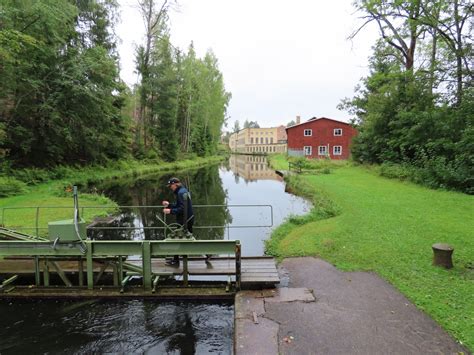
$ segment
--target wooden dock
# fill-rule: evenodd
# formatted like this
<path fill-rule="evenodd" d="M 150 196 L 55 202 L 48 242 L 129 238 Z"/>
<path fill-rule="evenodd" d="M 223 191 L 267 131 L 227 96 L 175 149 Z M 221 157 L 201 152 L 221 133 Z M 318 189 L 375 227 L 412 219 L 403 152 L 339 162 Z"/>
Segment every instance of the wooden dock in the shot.
<path fill-rule="evenodd" d="M 172 298 L 189 298 L 193 299 L 206 298 L 228 298 L 233 296 L 233 292 L 224 289 L 229 275 L 235 275 L 235 257 L 213 257 L 208 261 L 201 257 L 189 257 L 187 267 L 190 280 L 188 287 L 182 286 L 179 281 L 183 274 L 183 262 L 180 263 L 179 267 L 166 265 L 164 258 L 153 258 L 151 264 L 153 274 L 162 275 L 174 281 L 172 285 L 168 283 L 159 284 L 154 293 L 139 286 L 128 287 L 124 292 L 120 292 L 120 287 L 104 284 L 97 282 L 97 287 L 90 291 L 85 287 L 69 287 L 59 281 L 56 286 L 44 287 L 39 287 L 27 285 L 16 286 L 8 292 L 0 290 L 0 298 L 15 298 L 19 297 L 38 298 L 49 298 L 54 297 L 77 298 L 137 297 Z M 241 289 L 247 289 L 274 288 L 280 281 L 275 261 L 272 257 L 260 256 L 262 257 L 241 257 Z M 0 259 L 0 275 L 18 275 L 19 279 L 34 278 L 35 271 L 34 258 L 21 257 Z M 77 277 L 80 264 L 85 272 L 85 265 L 77 260 L 67 260 L 59 258 L 49 258 L 67 275 L 71 278 Z M 94 273 L 96 277 L 100 272 L 105 280 L 113 274 L 113 267 L 105 265 L 106 261 L 101 262 L 94 262 Z M 128 259 L 125 263 L 137 267 L 141 267 L 142 263 L 140 259 L 132 260 Z M 44 264 L 40 262 L 42 274 Z M 49 273 L 54 274 L 50 267 Z"/>

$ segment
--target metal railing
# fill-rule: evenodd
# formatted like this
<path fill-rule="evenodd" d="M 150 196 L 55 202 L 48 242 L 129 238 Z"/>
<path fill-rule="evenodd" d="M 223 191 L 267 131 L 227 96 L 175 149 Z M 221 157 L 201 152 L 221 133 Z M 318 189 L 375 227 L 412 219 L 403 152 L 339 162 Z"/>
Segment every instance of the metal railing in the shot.
<path fill-rule="evenodd" d="M 70 261 L 74 260 L 78 261 L 79 286 L 83 286 L 83 261 L 86 261 L 87 287 L 91 291 L 94 287 L 94 262 L 108 257 L 112 257 L 114 278 L 117 285 L 125 286 L 130 277 L 124 278 L 125 272 L 122 258 L 127 256 L 140 255 L 141 263 L 142 264 L 134 270 L 142 277 L 144 290 L 154 290 L 161 275 L 169 275 L 169 272 L 162 273 L 152 271 L 152 259 L 158 257 L 171 256 L 179 254 L 183 256 L 183 283 L 187 287 L 188 279 L 188 256 L 197 256 L 209 254 L 228 254 L 233 255 L 235 259 L 234 263 L 235 267 L 231 274 L 235 275 L 236 290 L 240 289 L 241 277 L 241 248 L 239 240 L 215 240 L 185 241 L 181 240 L 161 241 L 95 241 L 89 240 L 85 241 L 86 246 L 85 251 L 78 248 L 71 247 L 70 243 L 60 244 L 52 246 L 50 241 L 0 241 L 0 257 L 17 257 L 25 256 L 34 258 L 34 270 L 36 286 L 42 286 L 41 279 L 41 272 L 44 277 L 43 286 L 49 286 L 49 265 L 53 265 L 68 288 L 73 285 L 59 265 L 55 263 L 56 258 L 62 258 Z M 104 271 L 108 264 L 104 264 Z M 44 264 L 41 269 L 40 263 Z"/>
<path fill-rule="evenodd" d="M 0 226 L 15 231 L 34 231 L 36 237 L 40 237 L 40 232 L 48 229 L 47 225 L 41 226 L 42 211 L 48 209 L 67 210 L 71 209 L 71 218 L 75 207 L 71 206 L 19 206 L 17 207 L 4 207 L 0 208 Z M 81 216 L 85 216 L 86 210 L 102 210 L 107 213 L 107 217 L 119 216 L 124 210 L 137 209 L 154 209 L 160 212 L 155 214 L 156 219 L 164 225 L 162 226 L 109 226 L 87 227 L 87 230 L 160 230 L 166 231 L 167 227 L 166 215 L 160 211 L 165 207 L 158 205 L 150 205 L 145 206 L 141 205 L 107 206 L 80 206 Z M 229 204 L 231 205 L 194 205 L 193 208 L 197 210 L 205 208 L 269 208 L 269 222 L 265 224 L 241 225 L 236 225 L 229 223 L 222 225 L 195 225 L 193 229 L 217 229 L 222 228 L 226 229 L 243 228 L 256 228 L 273 227 L 273 205 Z M 33 210 L 34 216 L 34 226 L 8 226 L 7 211 L 27 210 L 28 209 Z M 92 223 L 94 219 L 101 215 L 100 214 L 89 213 Z M 62 219 L 69 217 L 62 215 L 56 219 Z M 114 210 L 114 213 L 109 212 Z M 164 216 L 161 219 L 160 215 Z"/>

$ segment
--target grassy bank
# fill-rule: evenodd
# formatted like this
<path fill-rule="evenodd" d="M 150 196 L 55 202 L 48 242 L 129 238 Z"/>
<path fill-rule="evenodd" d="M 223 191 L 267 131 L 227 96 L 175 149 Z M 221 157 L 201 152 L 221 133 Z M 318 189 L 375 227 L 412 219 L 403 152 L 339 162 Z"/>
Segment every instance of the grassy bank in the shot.
<path fill-rule="evenodd" d="M 51 180 L 24 187 L 24 193 L 0 199 L 0 211 L 5 220 L 0 220 L 6 227 L 31 227 L 35 225 L 36 209 L 6 209 L 2 211 L 4 207 L 47 206 L 69 207 L 69 209 L 46 208 L 42 207 L 40 211 L 40 227 L 46 227 L 48 221 L 72 218 L 72 208 L 73 204 L 72 193 L 72 185 L 82 186 L 103 180 L 143 176 L 150 174 L 184 170 L 218 162 L 224 158 L 220 156 L 203 158 L 196 158 L 169 163 L 147 164 L 136 161 L 129 161 L 119 162 L 106 167 L 64 168 L 61 179 Z M 80 193 L 80 206 L 114 206 L 114 203 L 107 198 L 96 194 Z M 109 209 L 87 210 L 83 217 L 87 220 L 91 220 L 94 216 L 106 214 Z M 37 177 L 48 174 L 36 171 L 29 173 Z"/>
<path fill-rule="evenodd" d="M 312 199 L 315 207 L 307 216 L 291 218 L 274 232 L 267 246 L 267 252 L 279 257 L 300 256 L 307 255 L 320 257 L 332 263 L 342 270 L 361 270 L 374 271 L 395 286 L 418 306 L 429 314 L 454 336 L 474 350 L 474 256 L 474 197 L 463 194 L 438 190 L 431 190 L 412 184 L 383 178 L 362 167 L 348 165 L 332 169 L 329 174 L 304 174 L 289 179 L 290 186 Z M 432 254 L 431 245 L 438 242 L 450 243 L 455 249 L 453 259 L 455 267 L 450 270 L 432 266 Z M 284 170 L 287 164 L 282 156 L 271 159 L 275 168 Z"/>

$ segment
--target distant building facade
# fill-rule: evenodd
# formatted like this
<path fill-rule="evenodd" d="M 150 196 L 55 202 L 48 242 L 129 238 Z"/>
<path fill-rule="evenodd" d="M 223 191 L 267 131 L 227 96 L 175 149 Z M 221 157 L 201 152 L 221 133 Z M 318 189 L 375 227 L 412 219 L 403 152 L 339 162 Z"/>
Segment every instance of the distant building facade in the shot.
<path fill-rule="evenodd" d="M 287 134 L 284 126 L 278 126 L 280 127 L 264 128 L 245 128 L 231 135 L 229 141 L 229 146 L 232 152 L 251 154 L 261 154 L 282 153 L 286 152 L 287 142 Z"/>
<path fill-rule="evenodd" d="M 323 117 L 319 118 L 314 117 L 306 121 L 286 128 L 288 143 L 288 156 L 304 156 L 310 158 L 323 158 L 328 157 L 332 159 L 339 160 L 349 159 L 350 153 L 350 148 L 353 138 L 358 134 L 357 130 L 347 123 Z"/>

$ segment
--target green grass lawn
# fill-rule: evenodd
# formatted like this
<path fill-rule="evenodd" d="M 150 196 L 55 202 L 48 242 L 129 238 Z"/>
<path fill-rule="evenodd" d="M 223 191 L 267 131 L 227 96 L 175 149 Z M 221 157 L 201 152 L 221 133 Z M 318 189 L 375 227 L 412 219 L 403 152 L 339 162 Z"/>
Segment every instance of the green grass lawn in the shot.
<path fill-rule="evenodd" d="M 72 219 L 74 207 L 72 192 L 63 196 L 56 196 L 57 185 L 49 183 L 35 187 L 27 194 L 0 199 L 0 223 L 6 227 L 11 229 L 24 228 L 24 232 L 30 234 L 36 234 L 36 216 L 38 216 L 38 224 L 40 235 L 45 235 L 47 231 L 48 222 L 57 220 Z M 99 195 L 81 193 L 79 196 L 79 203 L 80 211 L 85 213 L 80 217 L 90 222 L 94 217 L 104 215 L 108 212 L 113 211 L 116 204 L 104 197 Z M 98 209 L 80 209 L 87 206 L 112 206 L 108 208 Z"/>
<path fill-rule="evenodd" d="M 395 286 L 419 307 L 429 314 L 448 331 L 472 350 L 474 347 L 474 197 L 458 193 L 428 189 L 412 184 L 383 178 L 364 168 L 347 165 L 332 169 L 330 174 L 306 174 L 290 179 L 290 183 L 311 197 L 316 207 L 309 215 L 301 218 L 291 218 L 274 232 L 266 250 L 277 257 L 302 256 L 318 256 L 332 263 L 342 270 L 361 270 L 374 271 Z M 450 270 L 432 266 L 432 244 L 438 242 L 448 243 L 455 248 L 453 256 L 454 268 Z M 275 168 L 282 169 L 285 163 L 281 156 L 271 158 Z"/>

